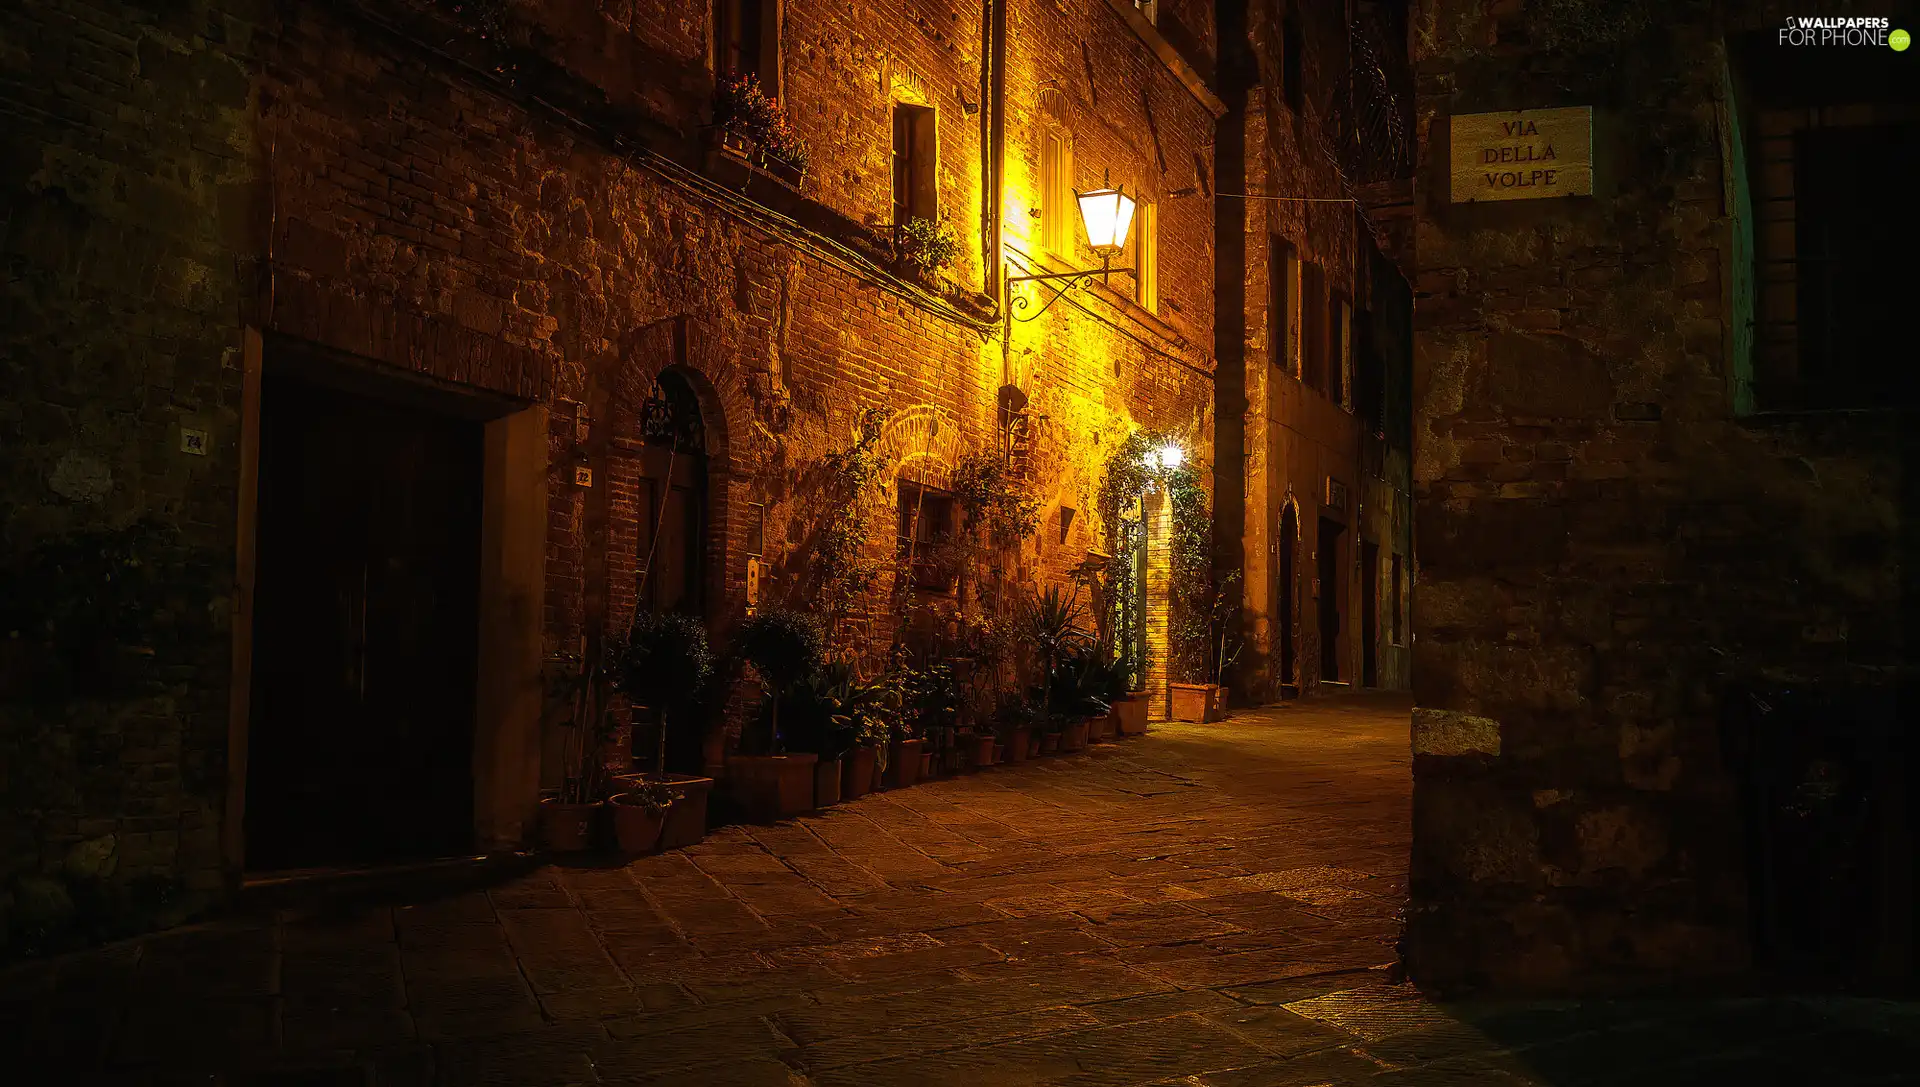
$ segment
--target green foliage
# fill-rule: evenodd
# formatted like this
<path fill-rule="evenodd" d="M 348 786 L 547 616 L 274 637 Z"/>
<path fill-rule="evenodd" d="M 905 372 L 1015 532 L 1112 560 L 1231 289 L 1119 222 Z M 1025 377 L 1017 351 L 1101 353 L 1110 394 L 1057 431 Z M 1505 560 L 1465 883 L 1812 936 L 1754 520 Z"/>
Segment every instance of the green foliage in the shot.
<path fill-rule="evenodd" d="M 1572 50 L 1591 49 L 1606 50 L 1636 37 L 1653 26 L 1655 11 L 1653 0 L 1535 0 L 1526 8 L 1534 36 L 1546 48 Z"/>
<path fill-rule="evenodd" d="M 952 264 L 959 252 L 959 243 L 951 231 L 942 225 L 922 217 L 912 217 L 906 223 L 897 225 L 895 229 L 894 246 L 898 260 L 917 278 L 923 281 L 931 281 L 940 272 Z"/>
<path fill-rule="evenodd" d="M 682 614 L 644 611 L 637 615 L 631 628 L 623 662 L 625 690 L 639 702 L 657 709 L 682 708 L 696 698 L 713 674 L 714 663 L 704 624 L 697 618 Z"/>
<path fill-rule="evenodd" d="M 1170 505 L 1170 669 L 1177 681 L 1207 682 L 1213 660 L 1213 593 L 1210 505 L 1199 468 L 1188 461 L 1172 468 L 1149 464 L 1148 454 L 1169 442 L 1165 433 L 1143 430 L 1129 437 L 1108 461 L 1098 498 L 1098 506 L 1116 555 L 1132 500 L 1152 489 L 1164 490 Z"/>
<path fill-rule="evenodd" d="M 952 471 L 952 492 L 962 507 L 968 528 L 984 533 L 990 545 L 1004 549 L 1017 547 L 1035 532 L 1039 523 L 1041 504 L 1001 455 L 973 453 L 962 457 Z"/>
<path fill-rule="evenodd" d="M 890 412 L 873 407 L 863 410 L 856 419 L 853 443 L 845 450 L 827 455 L 821 463 L 829 477 L 819 496 L 823 520 L 813 539 L 809 568 L 815 580 L 816 604 L 831 626 L 877 587 L 890 564 L 868 553 L 867 545 L 879 508 L 886 463 L 878 444 Z"/>
<path fill-rule="evenodd" d="M 804 683 L 821 669 L 825 658 L 825 637 L 819 621 L 809 614 L 781 608 L 767 608 L 748 618 L 737 631 L 734 653 L 739 659 L 752 666 L 763 686 L 767 724 L 761 738 L 765 742 L 759 753 L 774 754 L 781 750 L 782 739 L 779 712 L 795 685 Z"/>
<path fill-rule="evenodd" d="M 662 781 L 641 779 L 631 783 L 630 787 L 619 798 L 619 802 L 629 805 L 643 807 L 653 814 L 662 814 L 682 796 L 682 791 Z"/>
<path fill-rule="evenodd" d="M 858 746 L 876 746 L 886 741 L 900 712 L 900 692 L 888 681 L 863 682 L 849 661 L 836 661 L 789 689 L 783 715 L 786 747 L 815 753 L 824 759 L 836 759 Z"/>
<path fill-rule="evenodd" d="M 809 614 L 782 608 L 767 608 L 748 618 L 741 624 L 736 635 L 735 653 L 749 664 L 770 688 L 777 690 L 803 679 L 820 668 L 825 656 L 825 640 L 818 621 Z"/>
<path fill-rule="evenodd" d="M 914 654 L 904 646 L 897 646 L 889 680 L 899 693 L 901 709 L 900 731 L 904 735 L 918 734 L 936 738 L 949 733 L 957 724 L 961 696 L 958 682 L 951 666 L 934 652 Z"/>
<path fill-rule="evenodd" d="M 619 681 L 624 669 L 625 647 L 608 642 L 576 654 L 559 654 L 546 661 L 547 719 L 561 729 L 563 780 L 558 798 L 564 803 L 575 804 L 605 800 L 608 782 L 606 762 L 607 748 L 618 726 L 613 713 L 613 697 L 620 689 Z"/>
<path fill-rule="evenodd" d="M 728 135 L 752 141 L 764 161 L 768 159 L 783 163 L 803 173 L 810 167 L 810 149 L 806 141 L 794 128 L 777 99 L 765 93 L 755 75 L 722 78 L 717 89 L 715 108 L 715 123 Z"/>

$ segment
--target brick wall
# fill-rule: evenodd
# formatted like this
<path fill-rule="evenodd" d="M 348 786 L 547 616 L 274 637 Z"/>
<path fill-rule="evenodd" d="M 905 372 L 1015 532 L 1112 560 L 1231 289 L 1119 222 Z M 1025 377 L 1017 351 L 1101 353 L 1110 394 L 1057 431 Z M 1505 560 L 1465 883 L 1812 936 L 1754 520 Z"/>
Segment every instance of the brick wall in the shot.
<path fill-rule="evenodd" d="M 13 552 L 75 528 L 156 512 L 183 525 L 196 607 L 216 629 L 164 641 L 168 693 L 136 705 L 88 708 L 54 731 L 106 738 L 109 786 L 82 793 L 78 765 L 56 759 L 47 772 L 76 785 L 60 803 L 9 826 L 3 875 L 41 903 L 76 842 L 113 836 L 121 878 L 158 873 L 208 895 L 237 873 L 222 867 L 229 641 L 225 622 L 236 525 L 242 327 L 254 325 L 274 343 L 310 343 L 550 411 L 545 636 L 550 651 L 627 619 L 639 556 L 632 415 L 656 373 L 677 366 L 697 389 L 708 428 L 709 613 L 722 635 L 744 606 L 746 507 L 764 502 L 772 598 L 802 581 L 820 457 L 846 446 L 861 408 L 894 409 L 890 447 L 901 462 L 994 448 L 1003 352 L 987 307 L 964 298 L 984 284 L 980 5 L 900 0 L 877 8 L 792 0 L 785 4 L 783 100 L 816 156 L 797 193 L 762 175 L 701 176 L 713 81 L 702 5 L 578 1 L 512 8 L 506 33 L 481 36 L 455 4 L 287 4 L 265 11 L 199 0 L 165 9 L 64 0 L 0 14 L 5 70 L 7 349 L 19 361 L 0 418 L 9 429 L 5 544 Z M 1015 334 L 1012 379 L 1032 393 L 1034 484 L 1046 527 L 1025 548 L 1016 579 L 1060 578 L 1102 539 L 1092 501 L 1106 454 L 1136 426 L 1185 434 L 1196 462 L 1210 458 L 1211 208 L 1201 194 L 1213 114 L 1110 7 L 1015 3 L 1008 128 L 1010 249 L 1021 252 L 1030 192 L 1032 114 L 1042 86 L 1058 87 L 1083 115 L 1077 183 L 1089 188 L 1099 168 L 1160 199 L 1161 309 L 1153 315 L 1132 304 L 1130 280 L 1082 290 Z M 873 226 L 889 215 L 887 108 L 898 99 L 939 109 L 940 203 L 963 246 L 944 296 L 899 280 L 874 263 Z M 180 426 L 210 431 L 209 456 L 178 455 Z M 1202 7 L 1185 6 L 1186 27 L 1206 39 Z M 1062 508 L 1079 511 L 1064 542 L 1057 531 Z M 573 486 L 574 465 L 593 468 L 593 487 Z"/>
<path fill-rule="evenodd" d="M 1740 971 L 1749 959 L 1736 771 L 1721 743 L 1720 716 L 1733 685 L 1766 679 L 1876 681 L 1900 670 L 1900 449 L 1891 417 L 1811 415 L 1736 418 L 1740 307 L 1723 286 L 1746 278 L 1733 264 L 1742 232 L 1722 152 L 1727 113 L 1721 46 L 1705 4 L 1667 5 L 1649 46 L 1630 35 L 1549 51 L 1531 46 L 1517 14 L 1494 15 L 1473 4 L 1434 4 L 1422 22 L 1414 471 L 1418 569 L 1414 598 L 1415 800 L 1409 966 L 1423 984 L 1566 989 Z M 1448 204 L 1449 114 L 1566 105 L 1594 107 L 1597 186 L 1593 197 L 1489 204 Z M 1752 26 L 1771 27 L 1787 10 L 1751 12 Z"/>

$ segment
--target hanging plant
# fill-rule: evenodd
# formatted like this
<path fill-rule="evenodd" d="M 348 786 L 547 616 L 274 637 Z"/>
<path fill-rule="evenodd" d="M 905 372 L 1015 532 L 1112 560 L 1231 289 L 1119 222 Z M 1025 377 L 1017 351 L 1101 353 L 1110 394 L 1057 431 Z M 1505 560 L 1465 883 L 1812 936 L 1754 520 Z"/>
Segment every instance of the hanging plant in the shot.
<path fill-rule="evenodd" d="M 1041 503 L 1026 487 L 1003 456 L 975 453 L 961 457 L 951 474 L 953 496 L 962 505 L 968 529 L 983 533 L 990 546 L 1003 549 L 1016 547 L 1038 528 Z"/>

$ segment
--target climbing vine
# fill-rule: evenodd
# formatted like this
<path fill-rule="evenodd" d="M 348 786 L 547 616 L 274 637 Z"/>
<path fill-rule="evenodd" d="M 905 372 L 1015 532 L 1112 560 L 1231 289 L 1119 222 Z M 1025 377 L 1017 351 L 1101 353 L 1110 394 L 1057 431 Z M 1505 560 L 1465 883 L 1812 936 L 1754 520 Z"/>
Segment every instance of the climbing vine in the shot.
<path fill-rule="evenodd" d="M 1152 455 L 1171 441 L 1169 434 L 1144 429 L 1131 435 L 1107 461 L 1097 500 L 1111 553 L 1119 557 L 1135 544 L 1139 527 L 1136 499 L 1152 490 L 1164 490 L 1171 507 L 1169 521 L 1170 674 L 1179 682 L 1208 682 L 1213 672 L 1213 617 L 1215 594 L 1212 575 L 1210 503 L 1198 468 L 1188 462 L 1166 467 Z M 1139 613 L 1124 609 L 1124 593 L 1115 593 L 1116 619 L 1129 628 L 1116 631 L 1116 645 L 1124 658 L 1138 638 Z"/>
<path fill-rule="evenodd" d="M 822 519 L 813 541 L 810 567 L 815 583 L 815 601 L 831 632 L 852 612 L 855 605 L 875 589 L 891 564 L 871 554 L 868 544 L 878 514 L 887 464 L 878 444 L 890 412 L 882 408 L 867 408 L 856 417 L 852 444 L 845 449 L 825 456 L 821 462 L 827 478 L 820 495 Z"/>

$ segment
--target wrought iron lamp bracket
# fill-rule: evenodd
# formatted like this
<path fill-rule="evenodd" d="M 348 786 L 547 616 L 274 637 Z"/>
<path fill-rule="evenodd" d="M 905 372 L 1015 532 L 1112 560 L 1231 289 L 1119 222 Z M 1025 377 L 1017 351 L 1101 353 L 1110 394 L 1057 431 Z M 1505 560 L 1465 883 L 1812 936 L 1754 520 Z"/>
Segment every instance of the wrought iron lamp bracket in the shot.
<path fill-rule="evenodd" d="M 1113 273 L 1132 273 L 1130 268 L 1115 269 L 1103 264 L 1100 268 L 1068 272 L 1006 277 L 1005 282 L 1008 297 L 1004 309 L 1009 321 L 1031 322 L 1041 316 L 1072 289 L 1097 277 L 1103 282 Z M 1026 316 L 1016 316 L 1014 310 L 1024 312 L 1033 306 L 1033 299 L 1023 295 L 1016 296 L 1013 291 L 1014 286 L 1021 283 L 1042 282 L 1052 283 L 1063 281 L 1037 310 Z"/>

